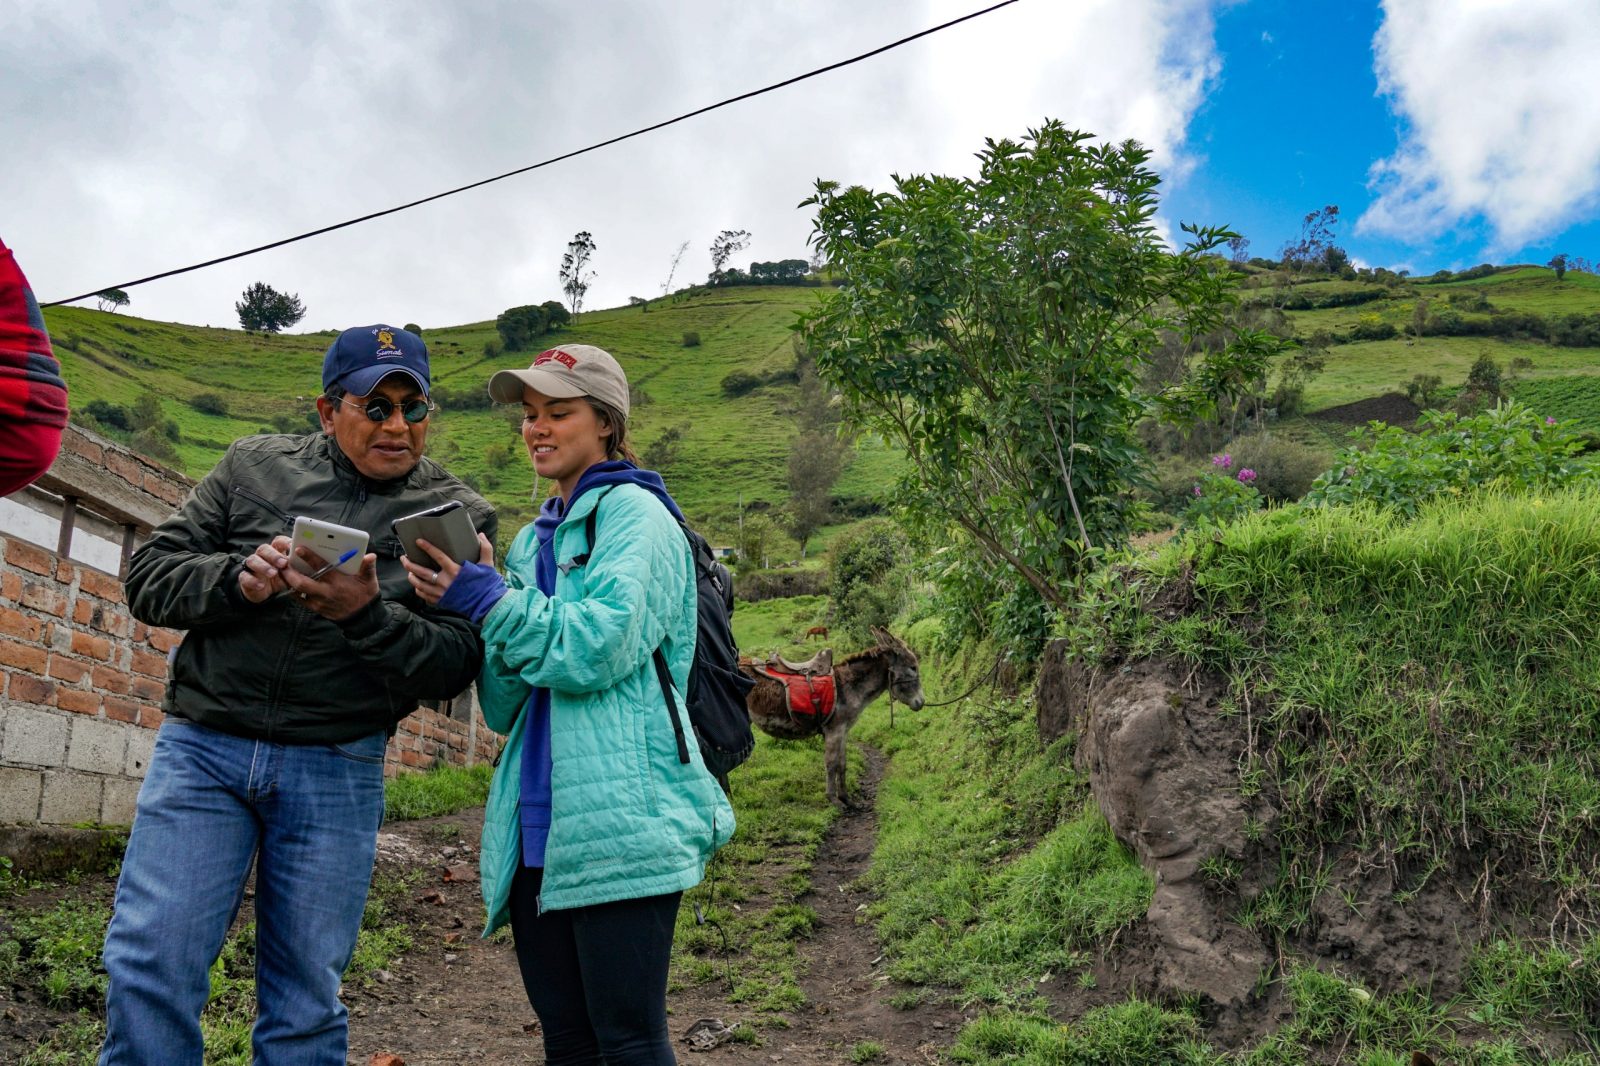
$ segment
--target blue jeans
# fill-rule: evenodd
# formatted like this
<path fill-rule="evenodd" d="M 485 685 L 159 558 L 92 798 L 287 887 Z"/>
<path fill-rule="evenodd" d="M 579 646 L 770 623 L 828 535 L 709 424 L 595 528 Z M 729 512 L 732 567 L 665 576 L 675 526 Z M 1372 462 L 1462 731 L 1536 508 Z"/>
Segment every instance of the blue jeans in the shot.
<path fill-rule="evenodd" d="M 252 1035 L 254 1063 L 275 1066 L 345 1066 L 348 1014 L 337 993 L 360 929 L 384 806 L 383 762 L 386 738 L 382 731 L 341 745 L 287 745 L 237 738 L 171 716 L 161 725 L 126 850 L 103 954 L 108 977 L 107 1032 L 99 1066 L 201 1066 L 203 1051 L 199 1017 L 209 995 L 209 972 L 237 913 L 250 870 L 255 863 L 257 1016 Z"/>

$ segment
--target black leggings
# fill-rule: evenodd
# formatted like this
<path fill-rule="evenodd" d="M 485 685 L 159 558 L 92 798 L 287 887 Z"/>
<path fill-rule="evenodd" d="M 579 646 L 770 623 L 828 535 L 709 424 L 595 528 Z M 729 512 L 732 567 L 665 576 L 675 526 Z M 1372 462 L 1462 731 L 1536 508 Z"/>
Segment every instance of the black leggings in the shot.
<path fill-rule="evenodd" d="M 666 989 L 672 941 L 681 892 L 539 914 L 537 903 L 543 869 L 519 867 L 512 882 L 510 908 L 515 947 L 526 993 L 542 1027 L 547 1066 L 675 1066 L 666 1019 Z"/>

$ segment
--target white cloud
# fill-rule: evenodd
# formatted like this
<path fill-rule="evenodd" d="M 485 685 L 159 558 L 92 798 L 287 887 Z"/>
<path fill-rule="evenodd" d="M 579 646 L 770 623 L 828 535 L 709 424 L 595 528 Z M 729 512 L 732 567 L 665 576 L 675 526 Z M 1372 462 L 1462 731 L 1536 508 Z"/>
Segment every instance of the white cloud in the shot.
<path fill-rule="evenodd" d="M 668 5 L 340 0 L 288 0 L 263 7 L 230 0 L 154 0 L 109 6 L 85 0 L 11 0 L 0 9 L 0 142 L 15 152 L 0 169 L 4 232 L 42 299 L 52 299 L 259 244 L 524 165 L 863 51 L 982 6 L 974 0 L 884 5 L 828 0 L 786 6 L 705 0 Z M 132 290 L 132 314 L 226 326 L 239 291 L 258 279 L 301 295 L 310 330 L 378 320 L 439 324 L 488 319 L 506 307 L 557 296 L 556 267 L 567 239 L 586 228 L 598 242 L 591 308 L 657 293 L 676 245 L 691 241 L 676 283 L 705 276 L 709 241 L 722 227 L 752 230 L 751 260 L 805 256 L 811 216 L 795 208 L 817 176 L 884 187 L 893 172 L 971 173 L 985 137 L 1017 137 L 1049 116 L 1112 140 L 1140 139 L 1169 180 L 1194 164 L 1184 148 L 1188 125 L 1218 70 L 1209 0 L 1043 0 L 1015 5 L 853 67 L 569 162 L 317 239 Z"/>
<path fill-rule="evenodd" d="M 1423 243 L 1445 236 L 1454 227 L 1483 220 L 1491 227 L 1495 249 L 1516 248 L 1557 231 L 1600 202 L 1600 108 L 1587 76 L 1600 54 L 1600 3 L 1595 0 L 1383 0 L 1385 16 L 1374 43 L 1380 91 L 1389 96 L 1403 123 L 1398 151 L 1375 164 L 1370 175 L 1377 196 L 1359 222 L 1358 231 Z"/>

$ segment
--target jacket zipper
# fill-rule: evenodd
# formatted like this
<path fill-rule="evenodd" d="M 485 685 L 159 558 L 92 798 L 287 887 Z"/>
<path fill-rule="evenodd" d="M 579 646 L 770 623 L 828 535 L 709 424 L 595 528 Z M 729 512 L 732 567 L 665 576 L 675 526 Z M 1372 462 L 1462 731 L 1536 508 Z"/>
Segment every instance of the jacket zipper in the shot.
<path fill-rule="evenodd" d="M 303 623 L 303 611 L 293 611 L 289 619 L 289 632 L 284 651 L 280 658 L 279 668 L 272 680 L 265 708 L 264 732 L 268 742 L 272 742 L 288 665 L 295 658 L 294 653 Z M 287 533 L 292 525 L 292 519 L 284 510 L 260 494 L 239 482 L 229 486 L 232 493 L 249 500 L 262 507 L 279 520 Z"/>
<path fill-rule="evenodd" d="M 307 619 L 305 610 L 293 611 L 288 641 L 270 690 L 271 695 L 268 701 L 266 731 L 268 742 L 272 741 L 275 721 L 281 708 L 282 694 L 290 664 L 298 658 L 299 641 Z M 351 515 L 363 506 L 367 496 L 365 483 L 358 480 L 356 497 L 347 501 L 339 520 L 340 524 L 348 524 Z M 254 492 L 236 484 L 233 490 L 267 508 L 284 520 L 287 525 L 290 521 L 286 513 Z"/>
<path fill-rule="evenodd" d="M 286 512 L 259 494 L 240 483 L 236 483 L 230 486 L 230 491 L 234 494 L 247 498 L 265 508 L 281 521 L 287 527 L 292 525 L 292 520 Z"/>

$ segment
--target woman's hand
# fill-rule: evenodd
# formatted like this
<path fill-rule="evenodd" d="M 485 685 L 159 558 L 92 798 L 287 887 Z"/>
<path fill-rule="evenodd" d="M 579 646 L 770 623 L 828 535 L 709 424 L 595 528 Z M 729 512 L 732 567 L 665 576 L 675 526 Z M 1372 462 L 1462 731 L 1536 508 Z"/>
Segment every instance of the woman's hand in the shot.
<path fill-rule="evenodd" d="M 435 564 L 432 568 L 415 564 L 408 558 L 402 557 L 401 562 L 407 572 L 409 582 L 420 599 L 435 607 L 459 574 L 462 567 L 441 550 L 423 538 L 418 538 L 416 544 L 428 554 Z M 483 565 L 493 565 L 493 548 L 484 533 L 478 532 L 480 551 L 478 562 Z"/>

